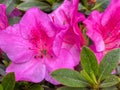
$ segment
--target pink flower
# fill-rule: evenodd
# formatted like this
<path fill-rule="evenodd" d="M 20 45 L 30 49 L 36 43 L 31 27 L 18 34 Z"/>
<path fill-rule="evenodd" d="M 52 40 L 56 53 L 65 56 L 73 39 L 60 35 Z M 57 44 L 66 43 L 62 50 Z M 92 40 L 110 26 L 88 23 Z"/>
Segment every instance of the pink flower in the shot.
<path fill-rule="evenodd" d="M 78 24 L 79 22 L 84 20 L 85 18 L 83 14 L 79 12 L 78 11 L 78 6 L 79 0 L 64 0 L 63 4 L 50 14 L 49 13 L 49 17 L 50 17 L 52 21 L 56 26 L 67 27 L 68 30 L 65 33 L 63 40 L 64 42 L 60 44 L 59 42 L 59 46 L 69 49 L 72 54 L 73 58 L 74 57 L 76 65 L 78 64 L 80 59 L 79 54 L 80 56 L 80 50 L 82 46 L 86 44 L 86 42 L 82 35 L 82 34 L 79 27 L 78 28 Z M 54 48 L 54 51 L 58 49 L 59 48 Z M 62 40 L 60 39 L 62 38 L 58 37 L 59 40 Z M 58 42 L 55 43 L 58 45 Z"/>
<path fill-rule="evenodd" d="M 12 62 L 8 67 L 6 71 L 7 73 L 10 72 L 14 72 L 16 77 L 16 80 L 19 81 L 27 81 L 34 82 L 36 83 L 41 81 L 44 79 L 51 82 L 52 83 L 57 84 L 50 76 L 50 72 L 52 72 L 54 70 L 61 68 L 69 68 L 73 69 L 76 64 L 76 61 L 73 60 L 76 58 L 76 55 L 74 56 L 72 52 L 71 54 L 71 50 L 75 51 L 73 52 L 80 51 L 76 48 L 70 48 L 74 46 L 71 45 L 75 45 L 75 42 L 66 47 L 62 47 L 59 45 L 63 44 L 66 33 L 68 30 L 68 28 L 58 25 L 57 24 L 52 22 L 49 16 L 38 9 L 36 8 L 34 8 L 29 10 L 26 13 L 22 18 L 19 24 L 15 24 L 14 26 L 10 26 L 3 31 L 0 32 L 0 47 L 8 56 L 12 61 Z M 80 59 L 78 59 L 77 64 L 79 60 Z M 78 58 L 79 56 L 79 55 L 77 56 Z"/>
<path fill-rule="evenodd" d="M 8 19 L 6 13 L 6 9 L 5 5 L 1 4 L 0 5 L 0 30 L 1 30 L 5 29 L 8 25 Z"/>
<path fill-rule="evenodd" d="M 6 13 L 6 9 L 5 5 L 1 4 L 0 5 L 0 31 L 4 29 L 8 26 L 8 21 Z M 2 52 L 0 48 L 0 59 L 2 57 L 1 52 Z"/>
<path fill-rule="evenodd" d="M 94 44 L 95 45 L 91 47 L 95 49 L 94 50 L 99 59 L 99 63 L 101 59 L 104 55 L 105 54 L 109 51 L 115 48 L 119 48 L 120 46 L 120 0 L 111 0 L 111 2 L 107 9 L 104 12 L 100 13 L 97 11 L 96 10 L 91 13 L 91 15 L 83 22 L 86 24 L 87 30 L 87 35 L 90 37 Z"/>
<path fill-rule="evenodd" d="M 8 16 L 9 18 L 13 17 L 17 17 L 21 15 L 22 15 L 22 13 L 19 9 L 15 8 Z"/>
<path fill-rule="evenodd" d="M 0 4 L 0 30 L 1 30 L 7 27 L 8 25 L 8 20 L 6 14 L 6 6 L 4 4 Z"/>

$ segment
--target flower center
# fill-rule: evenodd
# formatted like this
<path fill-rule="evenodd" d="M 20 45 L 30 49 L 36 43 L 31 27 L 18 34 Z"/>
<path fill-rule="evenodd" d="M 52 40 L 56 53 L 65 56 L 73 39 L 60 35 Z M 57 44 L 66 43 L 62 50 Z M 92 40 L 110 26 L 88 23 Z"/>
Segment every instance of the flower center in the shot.
<path fill-rule="evenodd" d="M 47 50 L 44 50 L 44 49 L 40 51 L 41 53 L 42 54 L 46 56 L 47 54 Z"/>

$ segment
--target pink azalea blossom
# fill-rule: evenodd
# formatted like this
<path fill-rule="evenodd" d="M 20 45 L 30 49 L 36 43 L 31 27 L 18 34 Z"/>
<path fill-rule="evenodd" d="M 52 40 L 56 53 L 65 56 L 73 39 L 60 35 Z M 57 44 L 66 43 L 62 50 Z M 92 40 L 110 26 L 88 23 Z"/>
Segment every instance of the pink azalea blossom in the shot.
<path fill-rule="evenodd" d="M 13 17 L 17 17 L 21 15 L 22 15 L 22 13 L 19 9 L 15 8 L 8 16 L 9 18 Z"/>
<path fill-rule="evenodd" d="M 76 66 L 79 62 L 80 57 L 79 56 L 81 47 L 86 44 L 86 42 L 82 35 L 82 34 L 79 27 L 78 28 L 78 23 L 86 18 L 84 16 L 82 13 L 78 12 L 78 6 L 79 0 L 65 0 L 63 3 L 63 4 L 50 14 L 49 15 L 50 19 L 51 17 L 52 22 L 58 26 L 65 27 L 67 27 L 68 30 L 65 33 L 65 35 L 63 41 L 64 41 L 60 46 L 60 42 L 59 45 L 59 46 L 70 49 L 70 51 L 72 54 L 76 62 Z M 54 48 L 54 51 L 58 49 L 56 48 Z M 61 38 L 57 38 L 60 40 L 61 40 Z M 55 43 L 58 45 L 58 42 Z"/>
<path fill-rule="evenodd" d="M 55 30 L 57 30 L 52 23 L 49 18 L 48 15 L 40 11 L 36 8 L 34 8 L 27 11 L 27 12 L 23 17 L 19 24 L 14 25 L 13 27 L 9 26 L 7 29 L 2 32 L 0 32 L 0 45 L 1 49 L 5 52 L 12 61 L 12 62 L 8 68 L 7 68 L 6 72 L 15 72 L 16 78 L 17 81 L 22 80 L 24 80 L 34 82 L 39 82 L 46 78 L 45 75 L 47 75 L 47 72 L 53 71 L 55 69 L 63 67 L 73 68 L 74 64 L 73 58 L 72 57 L 68 50 L 64 49 L 61 49 L 59 55 L 57 56 L 54 54 L 52 49 L 55 37 Z"/>
<path fill-rule="evenodd" d="M 53 80 L 50 76 L 50 73 L 55 70 L 61 68 L 67 68 L 74 69 L 74 68 L 79 62 L 80 57 L 79 56 L 80 52 L 80 48 L 78 48 L 78 45 L 80 45 L 80 33 L 77 25 L 80 20 L 76 19 L 77 21 L 76 20 L 69 17 L 71 19 L 70 21 L 64 23 L 69 23 L 66 25 L 60 25 L 60 23 L 56 23 L 52 20 L 50 15 L 44 13 L 37 8 L 33 8 L 29 10 L 28 10 L 24 16 L 22 18 L 19 24 L 15 24 L 14 26 L 10 26 L 0 33 L 0 45 L 1 49 L 5 52 L 12 61 L 12 62 L 7 69 L 6 72 L 15 72 L 16 80 L 19 81 L 28 81 L 37 83 L 45 79 L 50 82 L 54 84 L 57 84 L 57 82 Z M 79 2 L 75 2 L 68 0 L 64 0 L 66 1 L 62 4 L 65 5 L 65 4 L 70 5 L 75 4 L 76 6 Z M 70 12 L 70 10 L 67 11 L 67 8 L 65 12 Z M 57 18 L 53 20 L 55 20 L 59 17 L 54 17 Z M 63 6 L 61 5 L 62 6 L 57 9 L 59 9 Z M 74 8 L 75 10 L 78 8 Z M 66 20 L 65 16 L 64 19 Z M 59 19 L 58 22 L 60 22 Z M 73 22 L 71 20 L 74 20 Z M 73 0 L 76 1 L 78 0 Z M 61 20 L 63 19 L 62 17 Z M 72 39 L 71 37 L 72 34 Z"/>
<path fill-rule="evenodd" d="M 5 29 L 8 25 L 8 19 L 6 13 L 6 6 L 2 4 L 0 4 L 0 30 L 1 30 Z"/>
<path fill-rule="evenodd" d="M 2 4 L 0 4 L 0 31 L 4 29 L 8 26 L 8 21 L 6 13 L 6 6 Z M 2 57 L 1 54 L 2 51 L 0 49 L 0 59 Z"/>
<path fill-rule="evenodd" d="M 100 61 L 105 54 L 109 51 L 115 48 L 119 48 L 120 46 L 120 0 L 111 0 L 111 3 L 110 4 L 105 11 L 101 13 L 97 11 L 96 10 L 91 13 L 91 15 L 83 22 L 86 24 L 87 30 L 87 35 L 90 37 L 94 44 L 95 45 L 91 46 L 94 50 L 99 60 L 100 63 Z"/>

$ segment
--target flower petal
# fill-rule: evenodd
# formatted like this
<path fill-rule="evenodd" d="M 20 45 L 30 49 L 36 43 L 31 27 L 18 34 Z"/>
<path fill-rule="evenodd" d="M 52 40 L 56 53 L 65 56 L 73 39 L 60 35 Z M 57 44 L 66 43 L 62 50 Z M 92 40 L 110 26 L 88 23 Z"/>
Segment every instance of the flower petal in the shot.
<path fill-rule="evenodd" d="M 74 44 L 75 45 L 66 44 L 68 43 L 63 43 L 62 48 L 64 48 L 68 50 L 71 54 L 74 60 L 74 62 L 75 66 L 79 64 L 80 60 L 80 50 L 78 46 Z"/>
<path fill-rule="evenodd" d="M 47 14 L 43 12 L 37 8 L 31 8 L 31 10 L 30 8 L 22 18 L 20 22 L 21 27 L 21 31 L 22 35 L 26 38 L 30 38 L 29 37 L 31 34 L 31 30 L 38 30 L 38 32 L 41 31 L 45 31 L 49 37 L 53 37 L 55 33 L 56 30 L 50 19 Z"/>
<path fill-rule="evenodd" d="M 58 34 L 57 33 L 53 42 L 53 46 L 52 49 L 55 55 L 59 55 L 61 47 L 62 47 L 63 39 L 66 32 L 66 30 L 62 30 L 62 32 L 61 30 Z"/>
<path fill-rule="evenodd" d="M 117 20 L 120 20 L 120 0 L 111 0 L 109 5 L 108 5 L 107 9 L 105 9 L 105 11 L 103 12 L 103 15 L 102 15 L 102 21 L 101 22 L 103 26 L 109 23 L 112 23 L 111 25 L 116 23 L 115 22 L 117 22 Z M 111 21 L 112 20 L 112 22 Z M 113 23 L 112 22 L 113 22 Z"/>
<path fill-rule="evenodd" d="M 89 17 L 87 17 L 89 18 L 84 21 L 85 25 L 86 23 L 87 31 L 87 35 L 91 38 L 94 43 L 97 50 L 97 51 L 101 51 L 105 50 L 105 46 L 101 33 L 103 32 L 101 32 L 99 27 L 100 23 L 100 18 L 101 14 L 97 11 L 93 11 Z"/>
<path fill-rule="evenodd" d="M 15 73 L 16 81 L 28 81 L 32 82 L 37 83 L 43 80 L 44 79 L 46 70 L 45 65 L 36 60 L 32 60 L 24 63 L 15 64 L 17 63 L 11 63 L 8 67 L 6 71 L 7 73 L 12 72 L 14 72 Z"/>
<path fill-rule="evenodd" d="M 74 60 L 74 59 L 68 50 L 64 49 L 61 49 L 59 56 L 56 57 L 51 59 L 50 58 L 45 60 L 45 64 L 46 64 L 47 71 L 45 79 L 50 82 L 54 84 L 60 84 L 54 80 L 50 75 L 51 72 L 57 69 L 68 68 L 73 69 L 75 65 Z"/>
<path fill-rule="evenodd" d="M 73 23 L 73 19 L 75 22 L 74 18 L 75 20 L 76 15 L 79 15 L 77 14 L 78 12 L 77 13 L 78 7 L 78 1 L 80 0 L 64 0 L 64 2 L 60 5 L 62 6 L 60 6 L 54 11 L 50 14 L 49 15 L 51 19 L 53 22 L 54 23 L 56 23 L 58 25 L 64 25 Z"/>
<path fill-rule="evenodd" d="M 7 29 L 0 32 L 0 47 L 2 50 L 3 51 L 4 51 L 13 62 L 19 63 L 19 62 L 21 63 L 32 59 L 34 54 L 34 52 L 30 50 L 29 51 L 29 47 L 32 45 L 27 41 L 29 40 L 24 39 L 21 34 L 19 28 L 20 28 L 19 25 L 14 25 L 12 28 L 10 25 Z"/>
<path fill-rule="evenodd" d="M 66 49 L 61 49 L 60 52 L 61 53 L 57 56 L 53 58 L 47 58 L 45 61 L 46 66 L 47 66 L 49 71 L 51 71 L 61 68 L 69 68 L 73 69 L 75 65 L 74 60 L 70 52 Z"/>

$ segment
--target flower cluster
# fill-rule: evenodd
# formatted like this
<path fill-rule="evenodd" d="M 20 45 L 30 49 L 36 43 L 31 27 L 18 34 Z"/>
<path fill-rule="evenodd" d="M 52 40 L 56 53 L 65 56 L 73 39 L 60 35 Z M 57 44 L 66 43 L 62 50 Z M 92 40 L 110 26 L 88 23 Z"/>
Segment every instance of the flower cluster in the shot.
<path fill-rule="evenodd" d="M 0 47 L 4 53 L 8 56 L 11 61 L 11 64 L 7 67 L 6 71 L 7 73 L 12 72 L 14 72 L 16 77 L 16 81 L 28 81 L 36 83 L 40 82 L 45 79 L 46 80 L 54 84 L 60 84 L 54 80 L 50 75 L 51 72 L 57 69 L 64 68 L 74 69 L 79 63 L 80 61 L 80 52 L 82 47 L 87 44 L 86 40 L 80 29 L 79 25 L 81 22 L 85 25 L 87 30 L 86 32 L 87 36 L 91 39 L 92 43 L 89 47 L 94 51 L 98 59 L 98 62 L 100 62 L 102 58 L 106 53 L 115 48 L 119 48 L 120 46 L 120 11 L 119 13 L 120 7 L 120 0 L 111 0 L 110 4 L 105 11 L 100 13 L 100 12 L 96 10 L 92 12 L 91 12 L 90 16 L 86 17 L 83 13 L 79 12 L 78 9 L 79 0 L 64 0 L 64 2 L 57 9 L 52 12 L 48 14 L 36 7 L 34 7 L 30 9 L 24 14 L 19 23 L 14 24 L 13 26 L 9 25 L 6 13 L 5 6 L 0 4 Z M 20 15 L 21 15 L 21 12 L 16 9 L 8 16 L 9 17 L 16 16 L 16 13 Z"/>

